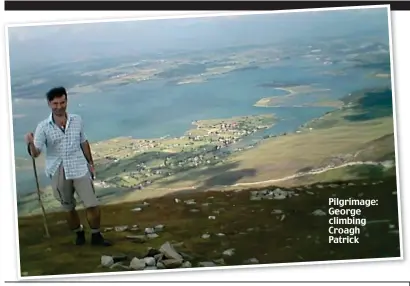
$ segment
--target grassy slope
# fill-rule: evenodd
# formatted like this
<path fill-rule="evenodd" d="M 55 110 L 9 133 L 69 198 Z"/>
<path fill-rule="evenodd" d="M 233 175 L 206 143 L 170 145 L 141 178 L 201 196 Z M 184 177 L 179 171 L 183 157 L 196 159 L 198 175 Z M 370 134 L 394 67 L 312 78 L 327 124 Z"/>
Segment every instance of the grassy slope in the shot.
<path fill-rule="evenodd" d="M 129 211 L 137 204 L 131 203 L 103 207 L 103 227 L 138 224 L 142 229 L 164 223 L 165 228 L 159 237 L 140 245 L 127 240 L 124 232 L 107 232 L 106 237 L 114 241 L 116 245 L 109 249 L 95 248 L 88 245 L 80 247 L 72 245 L 72 235 L 63 224 L 56 224 L 65 217 L 60 212 L 48 215 L 52 239 L 44 239 L 41 216 L 20 218 L 19 223 L 20 252 L 21 270 L 29 275 L 49 275 L 115 271 L 99 267 L 101 255 L 127 254 L 130 258 L 136 256 L 141 257 L 146 254 L 148 246 L 157 248 L 166 241 L 184 243 L 179 249 L 193 256 L 192 262 L 195 267 L 198 262 L 221 258 L 224 250 L 231 248 L 237 249 L 233 257 L 224 257 L 226 265 L 241 265 L 244 260 L 256 257 L 262 264 L 269 263 L 354 259 L 399 256 L 399 236 L 388 232 L 392 228 L 397 228 L 398 223 L 397 210 L 397 196 L 391 193 L 396 190 L 395 177 L 386 179 L 383 183 L 374 185 L 367 181 L 366 186 L 357 181 L 355 186 L 340 185 L 336 187 L 326 187 L 314 186 L 309 189 L 294 190 L 300 195 L 283 200 L 249 201 L 249 191 L 235 192 L 207 192 L 175 195 L 149 200 L 150 206 L 137 213 Z M 329 197 L 347 198 L 351 197 L 356 198 L 362 194 L 362 198 L 379 199 L 379 205 L 362 211 L 367 220 L 390 220 L 390 228 L 388 223 L 380 223 L 370 224 L 362 229 L 359 245 L 345 244 L 336 245 L 328 243 L 328 217 L 312 216 L 311 212 L 321 209 L 327 213 Z M 174 202 L 174 197 L 181 199 L 196 199 L 197 205 L 191 206 Z M 281 209 L 286 217 L 281 221 L 281 215 L 270 214 L 273 209 Z M 202 239 L 201 235 L 207 232 L 211 234 L 211 239 Z M 216 220 L 209 220 L 207 215 L 216 215 Z M 213 234 L 223 232 L 225 237 L 218 237 Z M 197 208 L 201 212 L 191 213 L 191 208 Z M 211 204 L 206 207 L 201 204 L 206 202 Z M 220 215 L 212 212 L 220 210 Z M 314 193 L 309 195 L 306 191 Z"/>

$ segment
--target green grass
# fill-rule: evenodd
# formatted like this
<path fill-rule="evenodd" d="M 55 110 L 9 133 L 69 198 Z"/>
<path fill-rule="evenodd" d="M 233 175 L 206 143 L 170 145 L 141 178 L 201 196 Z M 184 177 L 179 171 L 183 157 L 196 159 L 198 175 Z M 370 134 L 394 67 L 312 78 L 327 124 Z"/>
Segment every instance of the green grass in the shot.
<path fill-rule="evenodd" d="M 365 186 L 358 180 L 353 187 L 342 184 L 335 188 L 329 187 L 304 189 L 294 190 L 300 195 L 283 200 L 249 201 L 249 190 L 238 192 L 200 192 L 179 194 L 148 200 L 150 205 L 139 212 L 131 212 L 138 202 L 103 206 L 103 228 L 119 225 L 138 225 L 142 229 L 160 224 L 166 225 L 164 231 L 159 233 L 159 237 L 142 244 L 134 243 L 125 238 L 126 232 L 108 232 L 104 235 L 116 244 L 111 248 L 92 247 L 88 245 L 79 247 L 72 244 L 73 236 L 64 224 L 56 224 L 65 217 L 62 213 L 53 213 L 48 215 L 51 239 L 43 238 L 42 218 L 38 216 L 19 218 L 19 235 L 21 270 L 29 275 L 50 275 L 105 272 L 114 270 L 99 267 L 101 255 L 127 254 L 130 260 L 133 256 L 141 257 L 145 255 L 148 247 L 157 248 L 166 241 L 174 243 L 184 242 L 178 249 L 192 256 L 191 262 L 196 266 L 198 262 L 222 258 L 222 251 L 231 248 L 237 249 L 233 257 L 223 257 L 226 265 L 241 265 L 245 259 L 257 258 L 261 264 L 277 263 L 394 257 L 399 256 L 399 235 L 388 233 L 390 224 L 382 223 L 369 225 L 363 228 L 359 245 L 345 244 L 336 245 L 328 243 L 328 218 L 310 215 L 318 208 L 326 212 L 328 207 L 328 199 L 332 197 L 345 198 L 363 196 L 360 198 L 379 199 L 379 205 L 362 211 L 368 220 L 378 220 L 387 219 L 397 228 L 398 223 L 397 210 L 397 197 L 391 193 L 396 190 L 395 177 L 388 177 L 382 183 L 373 185 L 367 180 Z M 175 196 L 181 200 L 195 199 L 198 204 L 192 206 L 174 202 Z M 281 209 L 285 215 L 284 221 L 279 215 L 270 214 L 275 209 Z M 211 234 L 211 239 L 202 239 L 201 235 L 207 232 Z M 197 213 L 189 212 L 194 207 L 201 211 Z M 216 220 L 209 220 L 208 215 L 216 215 Z M 225 237 L 218 237 L 213 234 L 225 233 Z M 208 207 L 202 206 L 204 202 L 211 203 Z M 214 210 L 219 210 L 221 214 L 213 214 Z M 81 216 L 84 222 L 83 212 Z"/>

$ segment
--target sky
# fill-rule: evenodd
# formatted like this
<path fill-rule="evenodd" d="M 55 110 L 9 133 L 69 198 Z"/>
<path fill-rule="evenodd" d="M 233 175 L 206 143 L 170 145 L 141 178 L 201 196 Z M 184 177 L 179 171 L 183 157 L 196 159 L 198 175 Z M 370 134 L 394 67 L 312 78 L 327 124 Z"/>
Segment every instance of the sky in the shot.
<path fill-rule="evenodd" d="M 381 35 L 388 35 L 388 20 L 386 7 L 375 9 L 365 9 L 288 13 L 257 15 L 250 15 L 231 17 L 215 17 L 180 19 L 95 23 L 46 26 L 18 27 L 9 28 L 9 40 L 10 62 L 12 70 L 27 68 L 34 65 L 47 65 L 47 63 L 60 63 L 76 61 L 92 57 L 98 58 L 135 55 L 140 56 L 170 51 L 208 50 L 232 46 L 274 43 L 294 39 L 313 39 L 317 37 L 341 37 L 354 33 L 367 33 L 371 31 L 380 31 Z"/>

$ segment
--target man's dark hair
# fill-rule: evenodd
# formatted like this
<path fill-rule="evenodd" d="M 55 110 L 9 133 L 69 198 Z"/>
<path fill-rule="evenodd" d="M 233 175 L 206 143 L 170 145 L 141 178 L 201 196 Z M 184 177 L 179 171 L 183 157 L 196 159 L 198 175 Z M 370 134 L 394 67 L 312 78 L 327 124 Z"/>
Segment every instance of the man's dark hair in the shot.
<path fill-rule="evenodd" d="M 57 97 L 61 97 L 61 96 L 65 95 L 66 99 L 67 97 L 67 93 L 65 88 L 63 87 L 55 87 L 48 91 L 46 95 L 48 101 L 52 101 L 53 100 Z"/>

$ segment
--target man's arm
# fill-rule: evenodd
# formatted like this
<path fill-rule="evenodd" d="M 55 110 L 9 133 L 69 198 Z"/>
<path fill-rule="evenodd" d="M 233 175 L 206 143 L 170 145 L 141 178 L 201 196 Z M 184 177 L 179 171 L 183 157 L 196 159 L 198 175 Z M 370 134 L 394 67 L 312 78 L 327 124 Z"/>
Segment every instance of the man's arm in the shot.
<path fill-rule="evenodd" d="M 88 141 L 86 139 L 85 141 L 81 143 L 81 147 L 83 151 L 85 157 L 89 165 L 90 164 L 92 167 L 94 164 L 92 156 L 91 149 Z"/>
<path fill-rule="evenodd" d="M 93 160 L 90 146 L 84 131 L 84 125 L 82 119 L 81 120 L 80 139 L 81 147 L 84 155 L 89 165 L 91 165 L 93 168 L 94 163 Z"/>
<path fill-rule="evenodd" d="M 38 125 L 35 131 L 33 140 L 32 141 L 28 143 L 28 150 L 31 156 L 35 157 L 34 158 L 38 157 L 41 153 L 41 152 L 45 145 L 46 141 L 46 137 L 41 125 Z"/>

